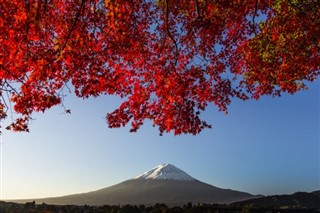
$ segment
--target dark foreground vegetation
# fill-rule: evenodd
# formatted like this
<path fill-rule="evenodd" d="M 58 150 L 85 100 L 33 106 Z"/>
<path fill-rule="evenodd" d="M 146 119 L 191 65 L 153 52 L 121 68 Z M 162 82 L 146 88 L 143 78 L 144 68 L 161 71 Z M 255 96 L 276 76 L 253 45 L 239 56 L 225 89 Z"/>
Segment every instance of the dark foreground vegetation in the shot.
<path fill-rule="evenodd" d="M 86 206 L 67 205 L 61 206 L 59 205 L 37 204 L 33 202 L 22 204 L 13 203 L 9 202 L 0 202 L 0 212 L 3 213 L 70 213 L 89 213 L 93 212 L 102 213 L 138 213 L 142 212 L 149 213 L 149 212 L 156 213 L 178 213 L 182 212 L 199 213 L 205 212 L 210 213 L 223 213 L 236 212 L 243 213 L 266 212 L 264 213 L 282 212 L 286 213 L 287 212 L 300 213 L 309 212 L 320 213 L 320 209 L 311 208 L 295 207 L 284 206 L 279 208 L 279 207 L 274 208 L 270 207 L 259 207 L 251 204 L 247 204 L 243 205 L 242 204 L 220 205 L 203 204 L 193 205 L 191 203 L 181 206 L 170 207 L 164 204 L 156 204 L 153 206 L 136 205 L 112 206 L 107 205 L 95 207 L 96 206 Z"/>

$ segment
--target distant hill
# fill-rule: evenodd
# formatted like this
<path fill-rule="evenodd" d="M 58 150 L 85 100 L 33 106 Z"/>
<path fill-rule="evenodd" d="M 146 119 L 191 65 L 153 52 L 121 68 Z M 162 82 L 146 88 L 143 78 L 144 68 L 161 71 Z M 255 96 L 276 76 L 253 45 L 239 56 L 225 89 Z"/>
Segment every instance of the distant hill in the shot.
<path fill-rule="evenodd" d="M 242 205 L 240 206 L 247 205 L 269 208 L 269 207 L 278 208 L 301 208 L 316 209 L 320 209 L 320 190 L 309 193 L 305 192 L 299 192 L 289 195 L 275 195 L 262 197 L 244 201 L 233 203 L 233 205 Z"/>
<path fill-rule="evenodd" d="M 181 205 L 190 202 L 195 204 L 200 203 L 212 203 L 225 204 L 254 198 L 255 196 L 245 192 L 219 188 L 202 182 L 192 177 L 178 168 L 170 164 L 162 164 L 145 173 L 134 178 L 106 188 L 91 192 L 60 197 L 38 199 L 34 199 L 38 203 L 42 203 L 64 205 L 68 204 L 81 205 L 107 205 L 124 205 L 128 204 L 133 205 L 153 205 L 157 203 L 164 203 L 168 205 Z M 28 200 L 19 200 L 13 202 L 31 202 L 33 199 Z"/>

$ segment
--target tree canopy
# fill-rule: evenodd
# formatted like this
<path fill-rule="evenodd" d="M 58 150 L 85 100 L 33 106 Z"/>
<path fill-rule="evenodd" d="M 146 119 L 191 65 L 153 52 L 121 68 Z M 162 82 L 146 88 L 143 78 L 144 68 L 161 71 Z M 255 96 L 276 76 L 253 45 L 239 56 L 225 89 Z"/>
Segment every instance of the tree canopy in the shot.
<path fill-rule="evenodd" d="M 53 106 L 63 104 L 63 95 L 65 90 L 73 89 L 77 97 L 85 98 L 103 95 L 119 95 L 123 101 L 119 107 L 106 115 L 106 121 L 111 128 L 124 126 L 130 122 L 133 132 L 139 128 L 145 120 L 151 120 L 159 129 L 160 133 L 172 131 L 176 134 L 188 133 L 195 134 L 211 126 L 200 116 L 210 103 L 216 106 L 223 112 L 227 112 L 227 108 L 233 98 L 248 99 L 258 99 L 264 95 L 280 96 L 283 92 L 294 93 L 306 87 L 306 82 L 316 80 L 320 73 L 320 1 L 314 0 L 175 0 L 75 0 L 69 1 L 47 0 L 0 0 L 0 93 L 2 97 L 0 104 L 0 119 L 4 119 L 10 110 L 11 103 L 18 116 L 7 128 L 17 131 L 27 131 L 29 120 L 34 112 L 45 111 Z"/>

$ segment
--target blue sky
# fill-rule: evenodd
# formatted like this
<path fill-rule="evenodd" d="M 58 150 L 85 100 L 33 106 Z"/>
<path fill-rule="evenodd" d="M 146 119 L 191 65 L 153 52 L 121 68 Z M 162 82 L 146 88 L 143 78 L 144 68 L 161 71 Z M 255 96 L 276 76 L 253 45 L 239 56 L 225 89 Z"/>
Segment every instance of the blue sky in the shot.
<path fill-rule="evenodd" d="M 228 116 L 219 112 L 212 106 L 202 116 L 213 125 L 213 129 L 206 130 L 196 136 L 187 135 L 177 136 L 170 134 L 159 136 L 158 131 L 148 122 L 136 133 L 129 133 L 129 128 L 113 129 L 108 129 L 104 119 L 106 113 L 110 112 L 118 106 L 120 102 L 118 97 L 107 96 L 85 100 L 77 99 L 70 95 L 65 101 L 66 108 L 72 108 L 72 114 L 63 114 L 63 108 L 56 107 L 43 114 L 36 114 L 30 126 L 31 133 L 16 133 L 4 131 L 3 135 L 2 156 L 3 163 L 2 174 L 2 199 L 11 199 L 49 197 L 91 191 L 112 185 L 136 176 L 162 163 L 171 163 L 198 179 L 218 187 L 244 191 L 254 194 L 284 194 L 299 191 L 311 191 L 320 189 L 320 133 L 319 82 L 309 84 L 309 90 L 300 92 L 293 95 L 284 95 L 280 98 L 264 97 L 258 101 L 245 101 L 235 100 L 230 104 Z"/>

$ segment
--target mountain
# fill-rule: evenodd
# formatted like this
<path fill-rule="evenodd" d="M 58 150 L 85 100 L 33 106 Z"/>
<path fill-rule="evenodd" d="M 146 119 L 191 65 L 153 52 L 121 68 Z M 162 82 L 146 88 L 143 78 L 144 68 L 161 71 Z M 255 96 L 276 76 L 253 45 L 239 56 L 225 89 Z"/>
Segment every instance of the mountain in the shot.
<path fill-rule="evenodd" d="M 320 190 L 309 193 L 305 192 L 297 192 L 293 194 L 287 195 L 275 195 L 262 197 L 244 201 L 234 203 L 231 205 L 238 205 L 242 206 L 244 205 L 260 207 L 267 208 L 271 207 L 276 208 L 287 208 L 291 209 L 298 208 L 319 209 L 320 211 Z"/>
<path fill-rule="evenodd" d="M 192 177 L 178 168 L 170 164 L 162 164 L 136 177 L 115 185 L 95 191 L 81 194 L 70 195 L 61 197 L 38 199 L 33 199 L 38 203 L 56 204 L 63 205 L 68 204 L 85 205 L 102 205 L 106 204 L 111 205 L 125 204 L 138 205 L 142 204 L 147 205 L 152 205 L 158 203 L 164 203 L 168 205 L 181 205 L 190 202 L 195 204 L 200 203 L 220 203 L 218 204 L 230 203 L 254 198 L 254 196 L 248 193 L 219 188 L 202 182 Z M 21 200 L 18 202 L 26 202 L 32 200 Z"/>
<path fill-rule="evenodd" d="M 144 179 L 163 180 L 168 180 L 187 181 L 193 181 L 197 179 L 195 179 L 180 169 L 170 164 L 160 164 L 160 165 L 156 167 L 151 170 L 144 173 L 145 174 L 140 175 L 133 179 L 138 179 L 142 180 Z"/>

